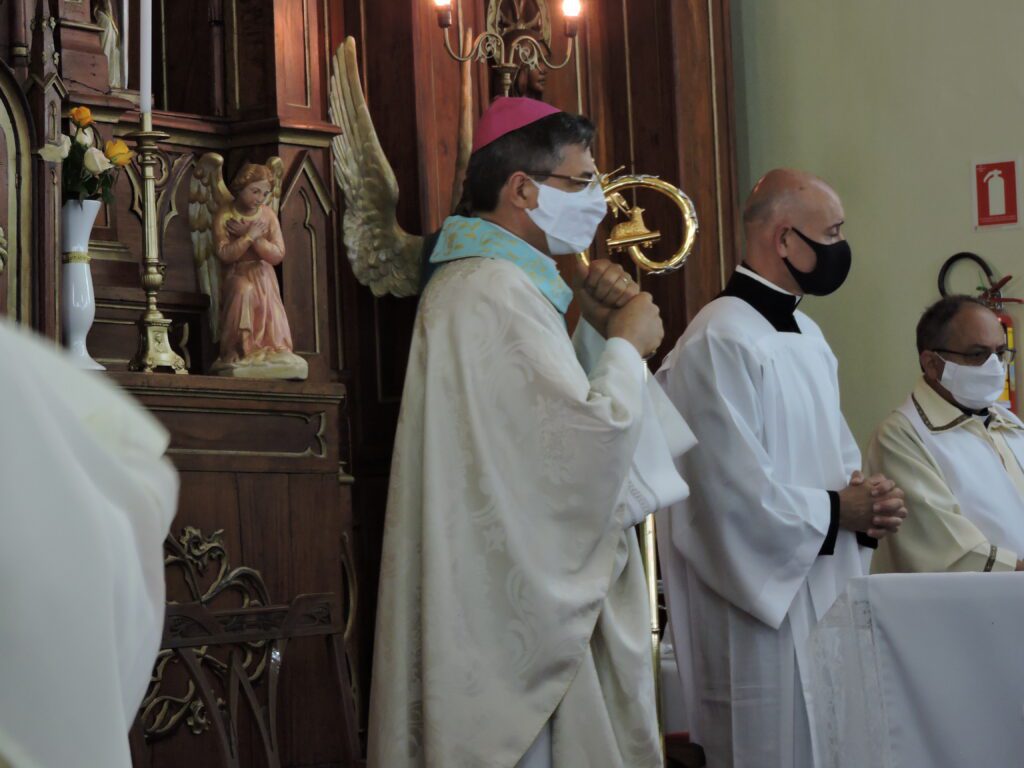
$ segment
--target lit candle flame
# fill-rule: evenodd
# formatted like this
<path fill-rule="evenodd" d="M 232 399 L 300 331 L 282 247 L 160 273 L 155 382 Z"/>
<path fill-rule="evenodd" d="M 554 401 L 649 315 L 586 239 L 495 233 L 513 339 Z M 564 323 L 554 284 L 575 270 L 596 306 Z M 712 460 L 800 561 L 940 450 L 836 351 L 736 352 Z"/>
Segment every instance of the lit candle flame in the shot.
<path fill-rule="evenodd" d="M 564 0 L 563 5 L 563 14 L 566 19 L 575 19 L 579 17 L 581 13 L 581 0 Z"/>

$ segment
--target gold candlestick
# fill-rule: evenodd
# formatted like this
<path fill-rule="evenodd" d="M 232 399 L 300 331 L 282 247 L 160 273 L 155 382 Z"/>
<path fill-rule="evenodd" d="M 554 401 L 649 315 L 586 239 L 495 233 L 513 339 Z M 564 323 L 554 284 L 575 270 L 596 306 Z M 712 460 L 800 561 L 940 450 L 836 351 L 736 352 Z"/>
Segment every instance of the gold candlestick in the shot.
<path fill-rule="evenodd" d="M 552 61 L 542 45 L 532 34 L 519 35 L 507 45 L 496 21 L 489 21 L 488 29 L 471 41 L 464 40 L 461 22 L 457 29 L 458 52 L 453 48 L 449 30 L 454 23 L 453 0 L 434 0 L 438 24 L 443 31 L 444 45 L 449 55 L 455 60 L 462 63 L 473 61 L 492 61 L 491 67 L 501 74 L 503 96 L 510 96 L 514 75 L 522 66 L 532 71 L 542 65 L 549 70 L 564 69 L 570 62 L 576 49 L 581 9 L 580 0 L 566 0 L 563 5 L 564 29 L 568 42 L 564 60 L 558 63 Z M 489 17 L 492 10 L 490 5 L 501 0 L 489 0 Z"/>
<path fill-rule="evenodd" d="M 139 345 L 136 353 L 129 363 L 129 370 L 150 373 L 165 370 L 178 374 L 188 374 L 184 359 L 172 349 L 169 338 L 171 322 L 158 308 L 157 296 L 163 284 L 166 267 L 160 260 L 160 245 L 156 206 L 156 167 L 159 163 L 157 142 L 166 140 L 170 135 L 153 129 L 151 112 L 143 112 L 141 130 L 127 135 L 137 143 L 143 182 L 143 266 L 142 283 L 146 296 L 146 308 L 138 321 L 139 333 Z"/>

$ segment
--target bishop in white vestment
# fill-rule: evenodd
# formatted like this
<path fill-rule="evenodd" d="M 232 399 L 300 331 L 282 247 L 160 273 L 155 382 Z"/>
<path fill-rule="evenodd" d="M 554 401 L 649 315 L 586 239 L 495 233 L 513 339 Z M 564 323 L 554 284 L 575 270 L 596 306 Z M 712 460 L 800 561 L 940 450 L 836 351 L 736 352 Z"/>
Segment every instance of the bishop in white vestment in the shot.
<path fill-rule="evenodd" d="M 814 764 L 804 651 L 810 629 L 825 614 L 851 577 L 866 574 L 874 538 L 897 526 L 903 507 L 891 484 L 881 478 L 863 481 L 860 454 L 841 412 L 836 359 L 815 322 L 797 309 L 802 293 L 830 293 L 844 281 L 850 265 L 850 250 L 840 231 L 844 216 L 837 195 L 820 180 L 798 172 L 774 171 L 759 182 L 746 207 L 747 262 L 736 270 L 722 295 L 697 314 L 657 375 L 700 442 L 678 462 L 691 488 L 691 496 L 659 514 L 658 537 L 670 619 L 686 706 L 683 718 L 694 740 L 704 746 L 709 768 L 807 768 Z"/>
<path fill-rule="evenodd" d="M 687 492 L 672 463 L 693 438 L 654 381 L 646 382 L 642 358 L 660 339 L 660 321 L 646 294 L 632 299 L 617 312 L 631 313 L 648 334 L 646 343 L 620 325 L 623 314 L 592 314 L 608 341 L 584 327 L 575 350 L 563 316 L 573 296 L 549 254 L 570 255 L 587 246 L 606 210 L 589 151 L 589 124 L 530 100 L 499 99 L 478 128 L 479 147 L 470 163 L 466 187 L 477 215 L 449 217 L 430 260 L 437 267 L 422 296 L 414 331 L 394 456 L 385 530 L 369 728 L 370 768 L 458 768 L 536 766 L 563 768 L 661 768 L 644 578 L 633 525 L 667 498 L 681 499 Z M 668 483 L 646 482 L 635 461 L 641 441 L 668 466 Z M 494 116 L 503 110 L 512 127 L 495 131 Z"/>
<path fill-rule="evenodd" d="M 894 479 L 905 492 L 908 505 L 914 512 L 899 535 L 883 541 L 872 563 L 872 572 L 990 572 L 1024 570 L 1024 422 L 998 402 L 1005 388 L 1006 364 L 1012 357 L 1003 328 L 992 311 L 975 298 L 951 295 L 938 301 L 924 313 L 917 327 L 918 354 L 923 373 L 906 402 L 881 423 L 866 453 L 867 466 Z"/>

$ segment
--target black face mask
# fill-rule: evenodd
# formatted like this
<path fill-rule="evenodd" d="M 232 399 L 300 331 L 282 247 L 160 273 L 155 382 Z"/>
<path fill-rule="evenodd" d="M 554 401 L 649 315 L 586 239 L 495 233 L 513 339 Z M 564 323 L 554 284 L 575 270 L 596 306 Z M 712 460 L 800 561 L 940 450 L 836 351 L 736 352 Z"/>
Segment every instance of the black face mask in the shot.
<path fill-rule="evenodd" d="M 804 293 L 819 296 L 829 295 L 837 290 L 845 281 L 851 268 L 852 254 L 848 241 L 844 240 L 829 244 L 820 243 L 808 238 L 796 228 L 791 228 L 816 254 L 816 264 L 810 272 L 798 271 L 785 257 L 783 260 L 789 271 Z"/>

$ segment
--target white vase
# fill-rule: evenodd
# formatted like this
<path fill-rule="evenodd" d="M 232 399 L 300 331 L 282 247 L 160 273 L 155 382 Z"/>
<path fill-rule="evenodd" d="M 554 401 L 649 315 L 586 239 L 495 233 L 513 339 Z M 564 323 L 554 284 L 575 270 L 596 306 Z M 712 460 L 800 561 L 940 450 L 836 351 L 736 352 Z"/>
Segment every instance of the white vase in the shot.
<path fill-rule="evenodd" d="M 95 298 L 88 252 L 88 246 L 92 228 L 101 206 L 101 201 L 91 200 L 80 201 L 74 200 L 64 203 L 62 210 L 62 250 L 64 257 L 62 268 L 61 299 L 61 312 L 65 344 L 74 362 L 81 368 L 95 370 L 104 370 L 104 366 L 96 362 L 88 352 L 86 341 L 95 317 Z"/>

